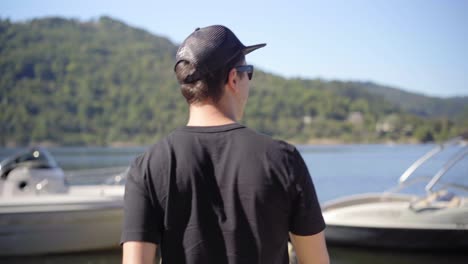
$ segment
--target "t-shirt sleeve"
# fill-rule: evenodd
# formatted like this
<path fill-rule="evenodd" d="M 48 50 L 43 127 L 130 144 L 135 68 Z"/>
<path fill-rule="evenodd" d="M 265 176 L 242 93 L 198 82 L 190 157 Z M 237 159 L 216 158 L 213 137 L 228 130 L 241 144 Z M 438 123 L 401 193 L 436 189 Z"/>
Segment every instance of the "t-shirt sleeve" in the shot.
<path fill-rule="evenodd" d="M 295 148 L 290 158 L 289 162 L 292 181 L 291 186 L 291 211 L 289 223 L 290 223 L 289 229 L 293 234 L 305 236 L 317 234 L 325 229 L 325 224 L 312 179 L 305 163 L 299 152 Z"/>
<path fill-rule="evenodd" d="M 149 172 L 146 160 L 144 155 L 137 157 L 131 165 L 127 176 L 127 180 L 125 185 L 124 204 L 124 216 L 122 232 L 120 243 L 121 245 L 128 241 L 138 241 L 159 244 L 161 239 L 162 225 L 161 219 L 163 219 L 162 210 L 158 203 L 151 199 L 151 195 L 148 191 L 149 188 L 148 183 Z"/>

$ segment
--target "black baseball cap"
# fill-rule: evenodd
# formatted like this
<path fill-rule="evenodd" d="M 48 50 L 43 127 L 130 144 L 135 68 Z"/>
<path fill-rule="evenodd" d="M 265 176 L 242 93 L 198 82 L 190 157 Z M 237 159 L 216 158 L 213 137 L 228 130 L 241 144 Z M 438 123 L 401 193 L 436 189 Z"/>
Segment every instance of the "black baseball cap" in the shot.
<path fill-rule="evenodd" d="M 208 73 L 217 70 L 241 53 L 245 55 L 259 48 L 266 46 L 266 43 L 247 46 L 243 45 L 231 30 L 224 26 L 220 25 L 215 25 L 202 28 L 198 28 L 185 39 L 178 49 L 176 56 L 176 63 L 174 69 L 181 61 L 186 61 L 194 65 L 196 70 L 185 82 L 189 83 L 199 80 Z"/>

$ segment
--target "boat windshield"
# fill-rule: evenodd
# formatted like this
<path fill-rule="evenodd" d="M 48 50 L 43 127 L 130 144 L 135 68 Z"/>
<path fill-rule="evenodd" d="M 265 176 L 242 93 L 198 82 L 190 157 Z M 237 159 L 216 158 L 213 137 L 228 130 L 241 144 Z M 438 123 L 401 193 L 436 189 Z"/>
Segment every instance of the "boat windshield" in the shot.
<path fill-rule="evenodd" d="M 0 172 L 2 173 L 2 177 L 5 177 L 8 172 L 17 167 L 22 165 L 37 168 L 56 168 L 58 167 L 57 163 L 50 153 L 46 150 L 42 148 L 31 148 L 26 150 L 4 160 L 0 164 Z"/>

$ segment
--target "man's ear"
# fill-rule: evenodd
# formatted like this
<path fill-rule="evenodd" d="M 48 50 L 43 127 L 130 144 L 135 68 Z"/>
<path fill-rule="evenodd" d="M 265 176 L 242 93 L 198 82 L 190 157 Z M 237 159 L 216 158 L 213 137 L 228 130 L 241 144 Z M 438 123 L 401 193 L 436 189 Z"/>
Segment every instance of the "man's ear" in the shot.
<path fill-rule="evenodd" d="M 228 89 L 232 89 L 233 90 L 231 91 L 236 93 L 238 89 L 237 88 L 237 71 L 235 69 L 231 69 L 229 72 L 227 81 L 227 85 Z"/>

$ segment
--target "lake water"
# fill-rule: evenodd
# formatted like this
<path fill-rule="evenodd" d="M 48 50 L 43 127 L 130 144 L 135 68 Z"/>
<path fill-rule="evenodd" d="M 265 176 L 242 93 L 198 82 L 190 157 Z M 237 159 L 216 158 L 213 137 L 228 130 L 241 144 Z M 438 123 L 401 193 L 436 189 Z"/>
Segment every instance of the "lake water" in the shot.
<path fill-rule="evenodd" d="M 316 188 L 319 199 L 321 203 L 346 195 L 368 192 L 381 192 L 395 186 L 400 175 L 419 157 L 434 147 L 434 145 L 340 145 L 336 146 L 297 146 L 308 166 Z M 464 256 L 462 252 L 446 252 L 402 251 L 330 246 L 329 251 L 332 263 L 344 264 L 365 263 L 373 264 L 380 263 L 468 263 L 468 256 Z M 66 170 L 71 170 L 106 167 L 114 167 L 127 166 L 134 157 L 147 149 L 143 147 L 121 148 L 78 147 L 74 148 L 51 148 L 50 151 L 56 158 L 60 166 Z M 101 264 L 120 263 L 121 259 L 121 250 L 117 250 L 27 257 L 0 258 L 0 263 L 97 263 Z M 443 178 L 449 181 L 463 182 L 468 186 L 468 157 L 462 162 L 458 164 Z M 455 153 L 459 149 L 453 148 L 447 152 L 421 167 L 417 175 L 433 175 L 442 164 L 446 157 Z M 103 179 L 75 179 L 69 179 L 72 184 L 82 184 L 88 182 L 97 182 Z M 18 151 L 18 149 L 0 149 L 0 160 Z M 410 192 L 418 191 L 415 189 Z"/>

